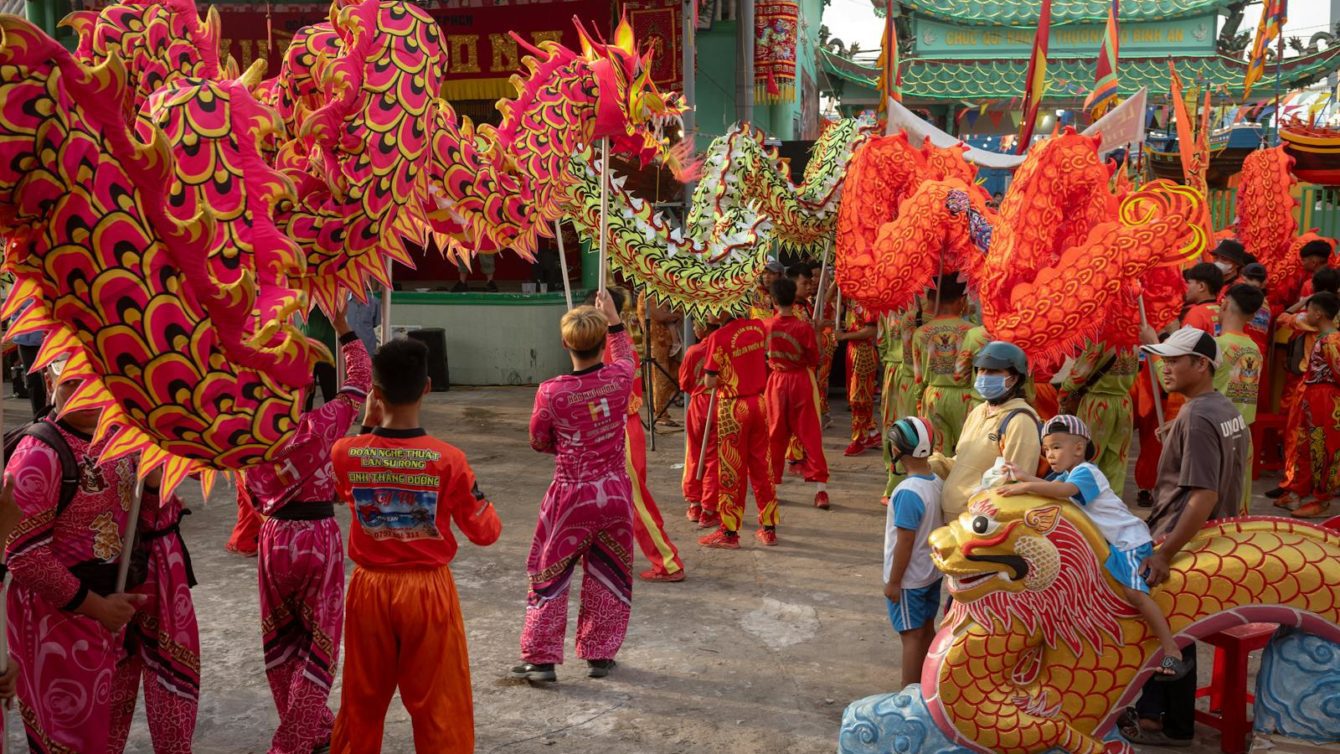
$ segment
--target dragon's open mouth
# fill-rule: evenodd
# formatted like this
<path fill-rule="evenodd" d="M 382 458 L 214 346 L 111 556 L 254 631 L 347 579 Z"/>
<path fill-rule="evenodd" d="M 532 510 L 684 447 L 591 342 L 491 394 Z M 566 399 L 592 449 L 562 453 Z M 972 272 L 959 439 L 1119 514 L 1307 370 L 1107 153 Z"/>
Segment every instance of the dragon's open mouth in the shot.
<path fill-rule="evenodd" d="M 1007 566 L 1014 572 L 1011 580 L 1022 580 L 1027 576 L 1029 569 L 1027 561 L 1018 555 L 983 555 L 969 554 L 964 556 L 966 560 L 975 562 L 996 563 Z"/>

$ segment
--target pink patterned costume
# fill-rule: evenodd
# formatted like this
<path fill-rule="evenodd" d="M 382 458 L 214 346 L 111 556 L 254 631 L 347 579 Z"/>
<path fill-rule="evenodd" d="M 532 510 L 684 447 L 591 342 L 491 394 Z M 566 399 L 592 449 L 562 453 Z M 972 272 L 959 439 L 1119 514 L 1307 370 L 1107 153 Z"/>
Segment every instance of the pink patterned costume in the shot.
<path fill-rule="evenodd" d="M 174 497 L 162 505 L 142 503 L 138 527 L 138 539 L 148 552 L 146 583 L 128 591 L 149 596 L 125 631 L 125 652 L 118 666 L 112 692 L 112 751 L 123 752 L 138 698 L 141 675 L 144 679 L 147 721 L 155 754 L 190 754 L 197 717 L 200 686 L 200 645 L 197 621 L 190 590 L 195 584 L 190 558 L 178 531 L 183 511 L 179 500 Z"/>
<path fill-rule="evenodd" d="M 530 424 L 530 443 L 538 451 L 556 454 L 555 476 L 542 502 L 537 527 L 527 564 L 530 586 L 525 624 L 521 639 L 521 656 L 526 662 L 538 664 L 562 663 L 570 581 L 579 559 L 584 570 L 576 643 L 577 655 L 585 659 L 613 659 L 623 641 L 631 612 L 632 568 L 632 490 L 625 462 L 625 417 L 635 375 L 631 341 L 621 326 L 614 326 L 607 339 L 613 362 L 547 380 L 539 387 Z"/>
<path fill-rule="evenodd" d="M 39 438 L 22 438 L 6 468 L 14 478 L 15 500 L 23 516 L 7 546 L 8 566 L 14 578 L 7 603 L 10 652 L 19 663 L 18 700 L 31 751 L 47 754 L 78 754 L 121 750 L 113 747 L 116 712 L 111 701 L 125 653 L 124 632 L 113 634 L 94 619 L 73 613 L 92 591 L 105 595 L 113 592 L 134 488 L 137 457 L 127 455 L 105 464 L 97 460 L 105 440 L 92 445 L 90 436 L 56 423 L 79 466 L 78 491 L 58 516 L 62 468 L 57 452 Z M 193 729 L 194 699 L 148 717 L 155 741 L 166 741 L 183 726 L 178 717 L 190 714 Z M 141 506 L 153 513 L 162 505 L 156 491 L 146 489 Z M 169 510 L 180 509 L 175 499 L 169 502 Z"/>
<path fill-rule="evenodd" d="M 331 457 L 332 444 L 345 435 L 361 408 L 371 384 L 371 363 L 365 347 L 352 332 L 340 339 L 348 375 L 335 399 L 301 417 L 295 434 L 273 463 L 251 468 L 245 474 L 246 488 L 265 519 L 260 531 L 258 571 L 266 672 L 281 722 L 272 740 L 270 754 L 307 754 L 330 739 L 334 718 L 327 703 L 339 654 L 343 616 L 344 569 L 341 533 L 333 515 L 336 486 Z"/>

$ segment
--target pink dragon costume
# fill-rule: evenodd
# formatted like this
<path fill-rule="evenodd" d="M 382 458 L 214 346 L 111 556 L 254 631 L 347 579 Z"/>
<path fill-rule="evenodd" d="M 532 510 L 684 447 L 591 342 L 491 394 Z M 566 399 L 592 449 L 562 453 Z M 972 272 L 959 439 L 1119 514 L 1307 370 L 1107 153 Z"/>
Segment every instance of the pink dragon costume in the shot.
<path fill-rule="evenodd" d="M 135 483 L 135 457 L 98 460 L 107 440 L 97 440 L 58 422 L 57 427 L 76 460 L 80 472 L 74 497 L 61 509 L 62 464 L 56 450 L 39 438 L 22 438 L 6 468 L 14 477 L 15 500 L 23 516 L 6 549 L 7 562 L 14 579 L 7 603 L 9 651 L 19 665 L 18 703 L 31 750 L 48 754 L 121 750 L 112 743 L 123 739 L 133 707 L 120 704 L 118 691 L 138 682 L 142 670 L 153 678 L 148 720 L 157 753 L 187 751 L 196 716 L 199 684 L 199 647 L 184 550 L 178 537 L 164 535 L 151 547 L 149 580 L 136 590 L 158 596 L 136 614 L 132 628 L 113 634 L 94 619 L 74 612 L 92 591 L 105 595 L 113 592 Z M 162 502 L 157 490 L 145 489 L 142 505 L 147 531 L 167 531 L 156 526 L 179 515 L 181 505 L 174 497 Z"/>
<path fill-rule="evenodd" d="M 530 445 L 537 451 L 556 454 L 554 478 L 541 504 L 536 531 L 527 562 L 530 589 L 521 646 L 522 660 L 535 664 L 562 663 L 570 582 L 579 560 L 584 570 L 576 643 L 578 656 L 590 660 L 613 660 L 624 639 L 631 611 L 633 527 L 632 520 L 632 489 L 625 462 L 625 418 L 634 380 L 633 348 L 626 332 L 617 325 L 607 337 L 612 362 L 547 380 L 538 389 L 530 424 Z"/>
<path fill-rule="evenodd" d="M 301 417 L 295 434 L 279 451 L 275 463 L 250 467 L 243 476 L 253 502 L 266 519 L 260 530 L 258 570 L 262 631 L 267 677 L 281 721 L 270 748 L 271 754 L 306 754 L 328 741 L 335 720 L 327 704 L 338 658 L 343 620 L 344 569 L 341 533 L 333 514 L 337 487 L 330 453 L 335 442 L 346 434 L 361 409 L 371 385 L 371 362 L 361 341 L 351 331 L 340 338 L 347 371 L 346 381 L 334 400 Z"/>

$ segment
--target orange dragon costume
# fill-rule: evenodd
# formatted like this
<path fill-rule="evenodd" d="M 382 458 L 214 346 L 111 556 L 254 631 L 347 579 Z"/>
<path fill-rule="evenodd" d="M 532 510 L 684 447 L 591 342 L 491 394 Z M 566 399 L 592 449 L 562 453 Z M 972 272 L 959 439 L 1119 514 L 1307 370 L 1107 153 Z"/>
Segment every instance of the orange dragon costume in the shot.
<path fill-rule="evenodd" d="M 969 751 L 1009 754 L 1036 754 L 1054 749 L 1081 754 L 1132 751 L 1126 741 L 1106 739 L 1121 709 L 1133 700 L 1153 672 L 1157 641 L 1137 612 L 1117 596 L 1115 582 L 1100 566 L 1109 551 L 1100 533 L 1079 510 L 1069 504 L 1024 496 L 1003 498 L 981 493 L 960 517 L 931 534 L 935 564 L 945 573 L 954 604 L 925 664 L 917 702 L 907 705 L 876 696 L 853 704 L 845 714 L 839 752 L 876 750 L 881 731 L 903 731 L 920 701 L 938 734 Z M 1152 591 L 1175 633 L 1192 639 L 1248 622 L 1263 621 L 1293 626 L 1336 643 L 1340 634 L 1340 533 L 1301 523 L 1266 517 L 1213 521 L 1196 534 L 1172 562 L 1170 580 Z"/>

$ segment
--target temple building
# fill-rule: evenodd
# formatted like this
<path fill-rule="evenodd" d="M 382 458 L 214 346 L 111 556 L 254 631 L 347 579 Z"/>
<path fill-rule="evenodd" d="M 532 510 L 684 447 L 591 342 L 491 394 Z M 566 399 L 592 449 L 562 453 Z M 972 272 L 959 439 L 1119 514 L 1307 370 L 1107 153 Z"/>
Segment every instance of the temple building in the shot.
<path fill-rule="evenodd" d="M 1016 117 L 1024 89 L 1025 76 L 1039 18 L 1040 0 L 892 0 L 899 41 L 903 102 L 954 134 L 967 129 L 962 113 L 968 108 L 985 117 L 1001 111 Z M 1121 0 L 1119 12 L 1120 44 L 1118 75 L 1122 97 L 1148 86 L 1151 104 L 1162 104 L 1169 90 L 1168 61 L 1172 61 L 1187 87 L 1208 86 L 1226 101 L 1240 102 L 1252 29 L 1241 29 L 1244 3 L 1227 0 Z M 1044 118 L 1055 118 L 1055 110 L 1079 110 L 1092 84 L 1111 0 L 1052 0 L 1049 44 L 1048 93 L 1040 112 Z M 875 107 L 878 70 L 871 64 L 857 64 L 840 54 L 840 45 L 832 45 L 820 51 L 825 91 L 838 99 L 844 115 Z M 1340 44 L 1325 33 L 1283 60 L 1279 83 L 1284 92 L 1322 78 L 1340 66 Z M 1008 118 L 972 117 L 970 131 L 1006 133 L 1016 130 Z M 1272 63 L 1253 91 L 1253 98 L 1267 98 L 1274 91 L 1275 67 Z M 1051 123 L 1040 122 L 1037 128 L 1049 130 Z"/>

